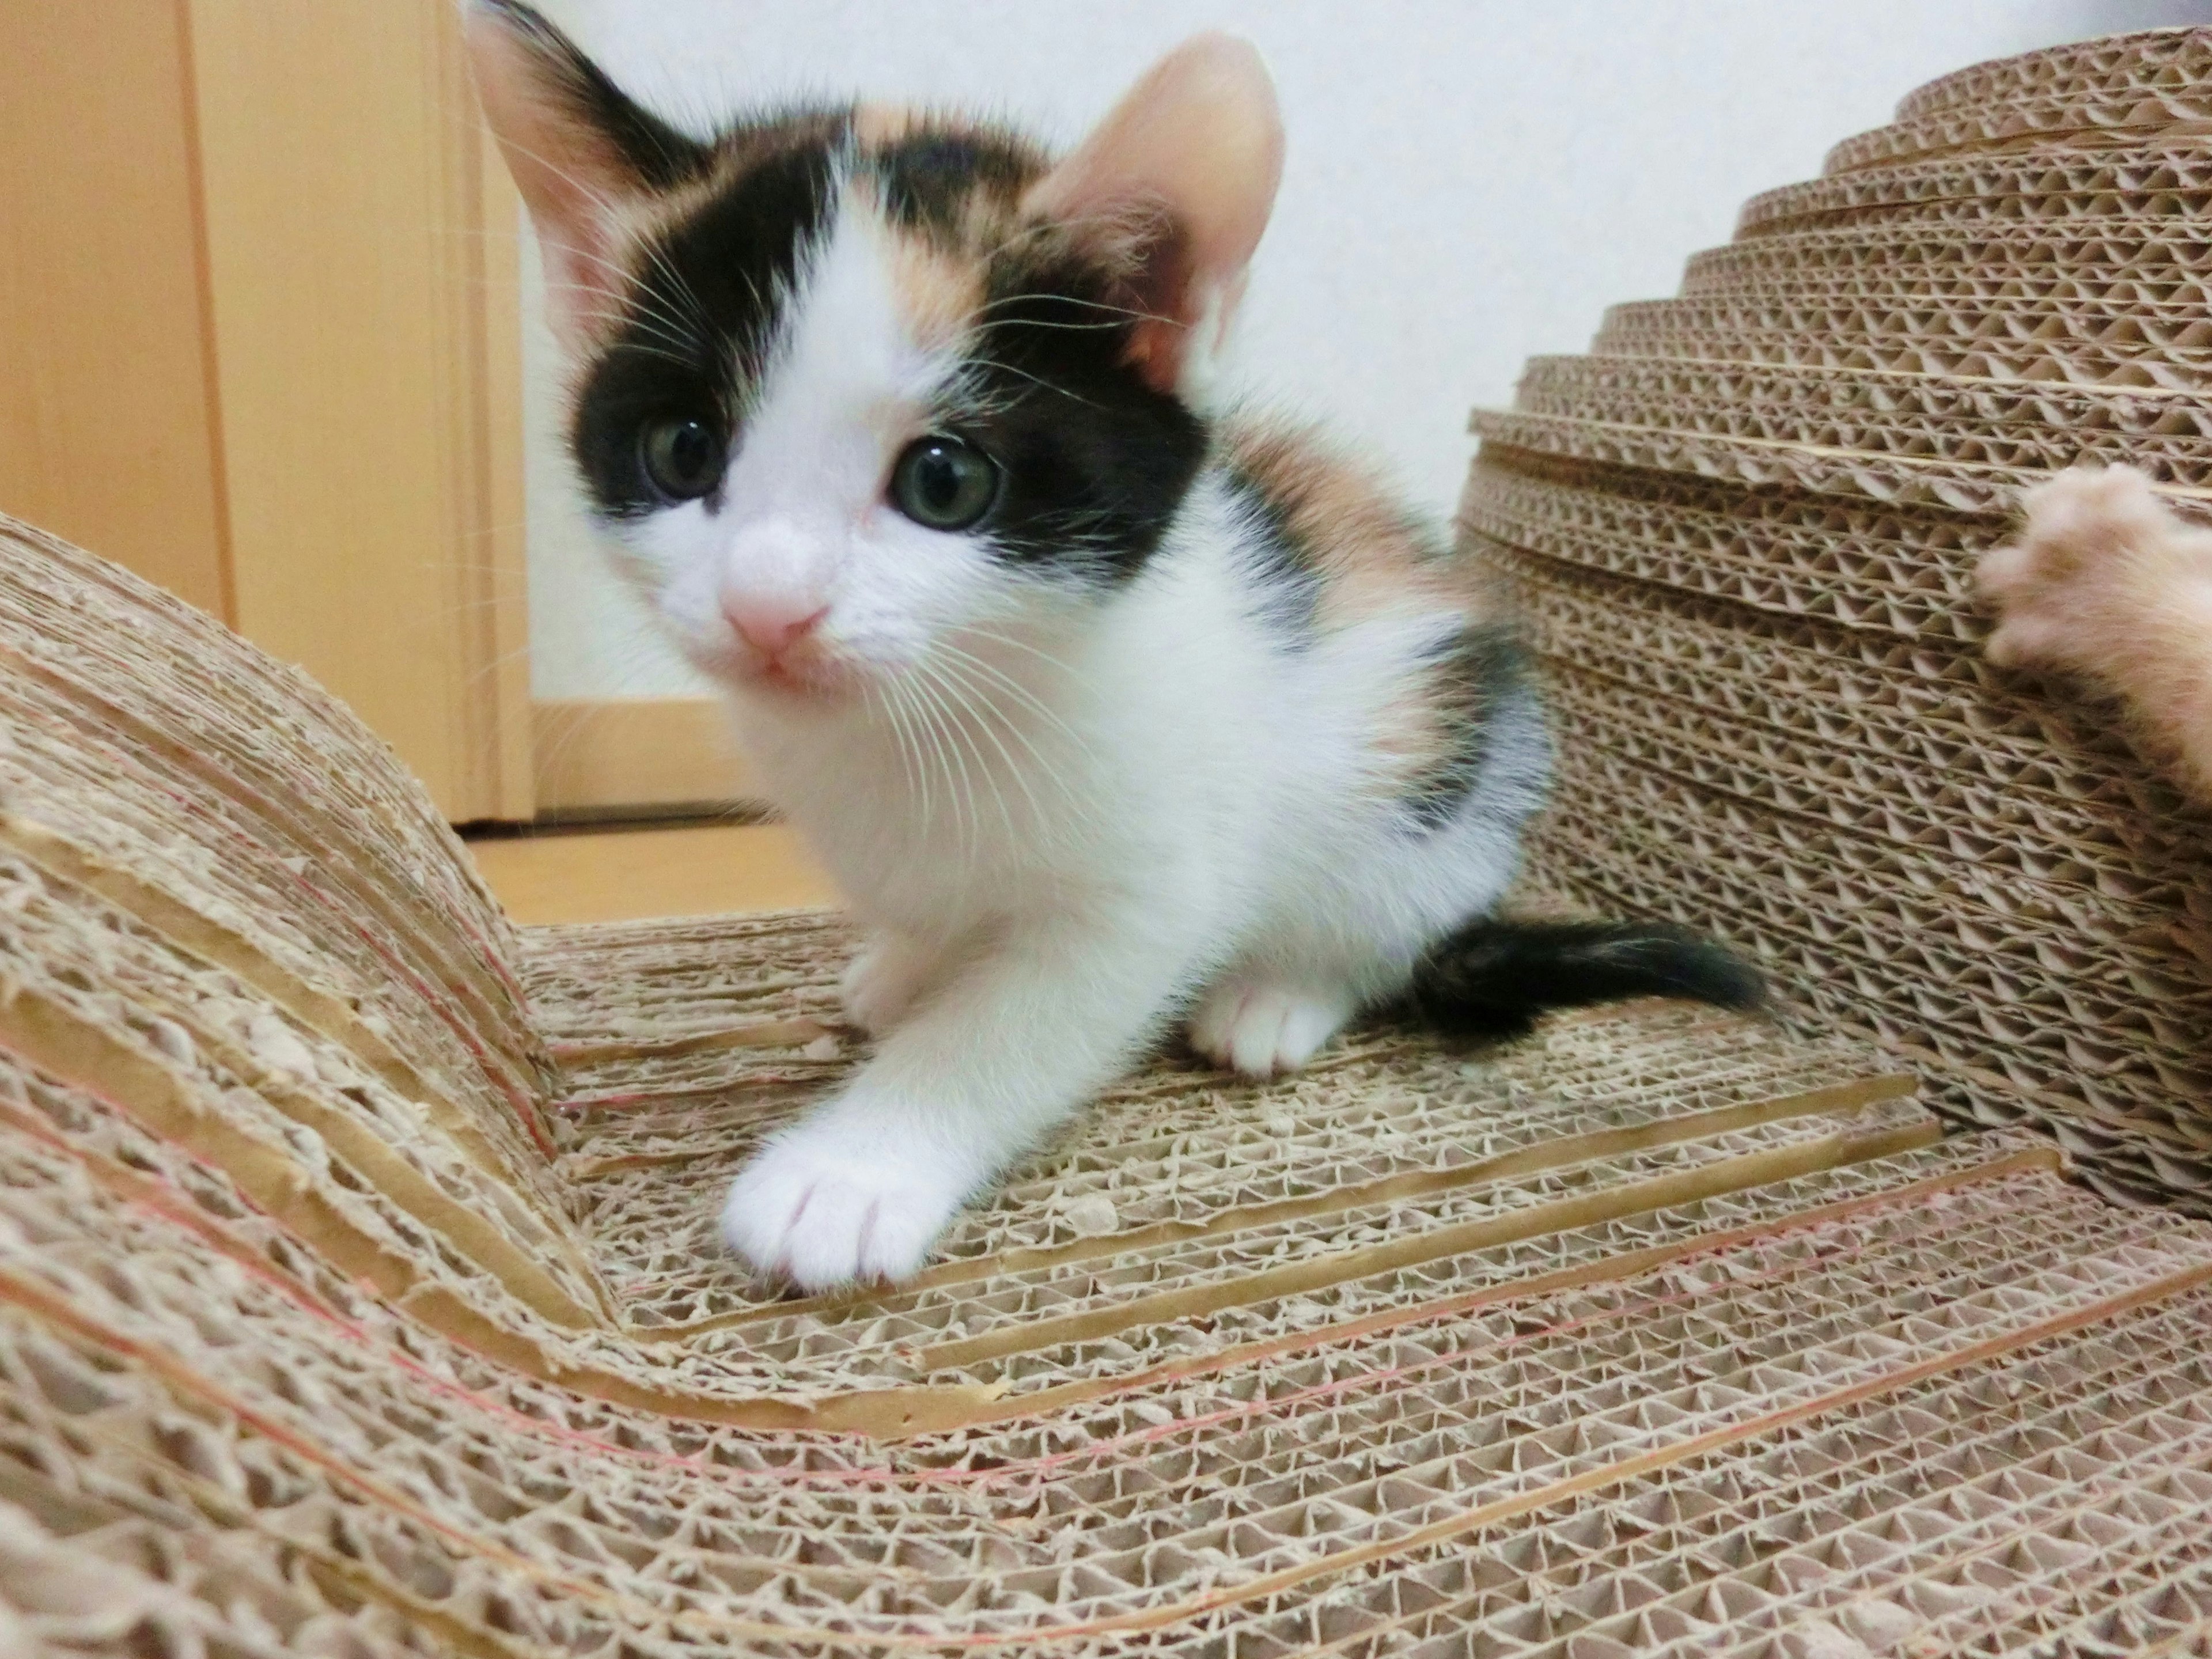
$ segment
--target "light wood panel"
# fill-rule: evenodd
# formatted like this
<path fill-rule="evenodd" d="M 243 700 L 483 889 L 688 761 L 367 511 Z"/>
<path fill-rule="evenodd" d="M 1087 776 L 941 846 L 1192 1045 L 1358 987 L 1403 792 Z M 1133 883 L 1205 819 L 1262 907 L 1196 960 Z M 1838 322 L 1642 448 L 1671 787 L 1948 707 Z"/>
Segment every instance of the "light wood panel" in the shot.
<path fill-rule="evenodd" d="M 714 915 L 836 904 L 839 897 L 827 878 L 789 829 L 780 825 L 720 825 L 627 831 L 574 832 L 472 841 L 470 847 L 489 884 L 517 922 L 597 922 Z"/>
<path fill-rule="evenodd" d="M 464 76 L 456 9 L 446 0 L 188 0 L 237 626 L 266 649 L 303 664 L 398 748 L 451 817 L 465 818 L 526 811 L 526 736 L 502 730 L 501 654 L 520 605 L 505 530 L 521 518 L 518 465 L 494 425 L 513 421 L 485 377 L 514 373 L 511 300 L 487 313 L 488 279 L 512 285 L 511 217 L 486 239 L 486 159 Z"/>
<path fill-rule="evenodd" d="M 599 700 L 542 700 L 533 706 L 538 813 L 549 817 L 743 802 L 750 799 L 743 766 L 729 741 L 727 714 L 714 698 L 673 697 Z"/>
<path fill-rule="evenodd" d="M 519 194 L 489 129 L 477 125 L 478 293 L 476 413 L 481 472 L 476 562 L 463 557 L 455 575 L 465 592 L 473 591 L 477 633 L 469 646 L 472 689 L 478 676 L 487 683 L 493 706 L 477 717 L 479 726 L 489 728 L 489 752 L 478 763 L 489 769 L 477 781 L 488 816 L 519 822 L 536 812 L 534 728 L 532 718 L 525 463 Z"/>
<path fill-rule="evenodd" d="M 218 462 L 218 418 L 210 398 L 211 349 L 204 307 L 190 70 L 180 0 L 0 0 L 0 508 L 120 562 L 212 613 L 232 616 Z"/>

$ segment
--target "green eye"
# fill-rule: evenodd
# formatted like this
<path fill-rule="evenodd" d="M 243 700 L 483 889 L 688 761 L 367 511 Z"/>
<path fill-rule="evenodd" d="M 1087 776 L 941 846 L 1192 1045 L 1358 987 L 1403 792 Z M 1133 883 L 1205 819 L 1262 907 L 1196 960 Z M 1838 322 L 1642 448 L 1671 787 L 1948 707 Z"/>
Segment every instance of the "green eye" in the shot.
<path fill-rule="evenodd" d="M 914 441 L 899 456 L 892 472 L 888 498 L 895 507 L 921 526 L 939 531 L 956 531 L 969 527 L 984 517 L 996 501 L 1000 477 L 996 465 L 981 451 L 957 438 L 933 434 Z"/>
<path fill-rule="evenodd" d="M 724 439 L 716 428 L 702 421 L 689 417 L 659 420 L 644 426 L 640 435 L 640 457 L 647 477 L 655 489 L 672 501 L 694 499 L 709 494 L 720 480 L 724 459 Z"/>

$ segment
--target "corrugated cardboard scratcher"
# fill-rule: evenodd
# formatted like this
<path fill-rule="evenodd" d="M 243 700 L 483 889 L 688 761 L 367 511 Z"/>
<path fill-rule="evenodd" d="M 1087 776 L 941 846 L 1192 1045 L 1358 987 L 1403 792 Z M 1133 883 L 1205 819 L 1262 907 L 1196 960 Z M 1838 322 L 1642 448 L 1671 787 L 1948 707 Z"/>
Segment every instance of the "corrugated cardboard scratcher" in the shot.
<path fill-rule="evenodd" d="M 863 1297 L 781 1300 L 722 1258 L 710 1222 L 736 1162 L 852 1063 L 831 990 L 845 940 L 825 916 L 516 932 L 411 779 L 315 686 L 114 568 L 18 526 L 0 552 L 0 1652 L 493 1656 L 897 1653 L 1522 1656 L 2212 1651 L 2212 1227 L 2183 1212 L 2209 1191 L 2207 830 L 2117 738 L 2109 712 L 1984 669 L 1963 574 L 2022 481 L 2087 453 L 2147 461 L 2185 501 L 2206 487 L 2212 32 L 2137 36 L 1967 71 L 1908 100 L 1897 125 L 1839 149 L 1823 179 L 1753 203 L 1735 243 L 1696 261 L 1682 299 L 1616 313 L 1591 357 L 1535 365 L 1515 413 L 1485 416 L 1466 533 L 1520 580 L 1559 686 L 1568 772 L 1537 871 L 1553 895 L 1710 924 L 1760 951 L 1791 989 L 1783 1026 L 1656 1003 L 1554 1019 L 1528 1042 L 1473 1051 L 1371 1028 L 1292 1081 L 1254 1086 L 1170 1054 L 1113 1093 L 967 1218 L 919 1283 Z"/>

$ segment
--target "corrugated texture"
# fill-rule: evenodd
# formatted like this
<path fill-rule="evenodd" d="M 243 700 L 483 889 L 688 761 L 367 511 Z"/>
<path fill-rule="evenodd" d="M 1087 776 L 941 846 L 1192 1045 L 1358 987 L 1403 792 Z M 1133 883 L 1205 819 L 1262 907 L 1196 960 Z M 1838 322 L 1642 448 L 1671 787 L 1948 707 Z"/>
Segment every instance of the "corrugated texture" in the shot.
<path fill-rule="evenodd" d="M 2155 1043 L 2190 1061 L 2193 1015 L 2064 940 L 2195 915 L 2194 851 L 2118 746 L 2053 736 L 2064 716 L 1984 684 L 1950 584 L 1985 526 L 1954 505 L 1611 471 L 1527 453 L 1485 464 L 1469 514 L 1539 598 L 1560 693 L 1583 784 L 1610 789 L 1603 825 L 1559 815 L 1551 858 L 1610 899 L 1701 902 L 1831 965 L 1794 1030 L 1656 1003 L 1552 1019 L 1522 1043 L 1454 1051 L 1408 1030 L 1363 1030 L 1302 1077 L 1261 1086 L 1164 1054 L 1017 1170 L 910 1286 L 802 1300 L 749 1279 L 715 1248 L 711 1219 L 730 1170 L 859 1058 L 834 1009 L 843 931 L 820 915 L 514 933 L 416 787 L 344 712 L 242 643 L 80 553 L 0 529 L 0 1649 L 229 1656 L 898 1653 L 1541 1656 L 2212 1652 L 2212 1227 L 2167 1210 L 2120 1207 L 2065 1178 L 2053 1143 L 2018 1127 L 1939 1138 L 1907 1073 L 1862 1035 L 1869 1000 L 1927 1054 L 1983 1043 L 2055 1103 Z M 2050 1121 L 2097 1149 L 2113 1135 L 2087 1094 Z M 1562 431 L 1587 381 L 1556 377 Z"/>
<path fill-rule="evenodd" d="M 1964 72 L 1908 99 L 1900 125 L 1839 146 L 1823 178 L 1753 200 L 1732 245 L 1693 258 L 1679 298 L 1616 307 L 1586 356 L 1533 362 L 1514 410 L 1477 417 L 1485 443 L 1463 503 L 1468 543 L 1518 581 L 1558 689 L 1565 770 L 1535 866 L 1540 884 L 1575 902 L 1681 915 L 1756 948 L 1824 1030 L 1854 1029 L 1884 1040 L 1922 1071 L 1930 1103 L 1968 1122 L 2035 1122 L 2059 1137 L 2107 1191 L 2212 1207 L 2212 822 L 2127 744 L 2121 711 L 2070 686 L 1995 671 L 1979 655 L 1990 622 L 1970 592 L 1978 556 L 2006 538 L 2019 489 L 2076 461 L 2125 461 L 2147 470 L 2184 511 L 2201 514 L 2212 483 L 2212 329 L 2203 278 L 2212 256 L 2212 175 L 2203 137 L 2212 92 L 2212 30 L 2179 30 L 2093 43 Z"/>

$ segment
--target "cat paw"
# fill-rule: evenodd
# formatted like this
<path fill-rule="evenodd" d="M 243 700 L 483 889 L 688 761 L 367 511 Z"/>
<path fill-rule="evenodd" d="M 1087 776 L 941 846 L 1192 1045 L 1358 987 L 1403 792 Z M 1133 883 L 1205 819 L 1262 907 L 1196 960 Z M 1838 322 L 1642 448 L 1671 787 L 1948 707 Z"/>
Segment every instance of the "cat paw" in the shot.
<path fill-rule="evenodd" d="M 1194 1048 L 1219 1066 L 1255 1078 L 1269 1078 L 1299 1070 L 1342 1026 L 1353 1012 L 1353 1000 L 1343 992 L 1232 979 L 1213 987 L 1205 994 L 1189 1022 L 1188 1036 Z"/>
<path fill-rule="evenodd" d="M 903 1016 L 920 993 L 930 970 L 932 957 L 921 948 L 894 934 L 879 933 L 872 936 L 846 969 L 840 982 L 840 1000 L 850 1023 L 872 1036 L 880 1036 Z"/>
<path fill-rule="evenodd" d="M 2036 665 L 2094 671 L 2112 669 L 2141 645 L 2131 620 L 2130 594 L 2156 568 L 2172 561 L 2190 531 L 2172 518 L 2144 476 L 2130 467 L 2077 468 L 2059 474 L 2025 497 L 2026 526 L 2018 541 L 1984 555 L 1975 569 L 1976 587 L 1999 607 L 2002 620 L 1984 645 L 1988 658 L 2002 666 Z"/>
<path fill-rule="evenodd" d="M 851 1126 L 803 1123 L 761 1151 L 733 1181 L 721 1213 L 720 1231 L 728 1245 L 757 1270 L 783 1277 L 810 1292 L 854 1283 L 890 1283 L 910 1277 L 921 1267 L 933 1242 L 961 1206 L 970 1181 L 929 1148 L 904 1146 L 894 1136 L 856 1134 Z"/>

